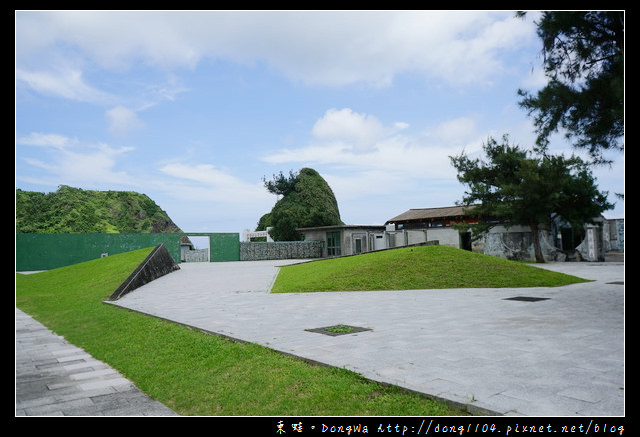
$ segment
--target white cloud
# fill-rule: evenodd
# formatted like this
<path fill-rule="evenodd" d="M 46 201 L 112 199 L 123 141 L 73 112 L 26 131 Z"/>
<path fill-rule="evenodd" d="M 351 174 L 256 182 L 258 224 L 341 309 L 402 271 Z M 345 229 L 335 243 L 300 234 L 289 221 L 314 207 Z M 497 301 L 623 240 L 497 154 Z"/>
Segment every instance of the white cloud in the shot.
<path fill-rule="evenodd" d="M 57 134 L 46 134 L 33 132 L 27 136 L 17 138 L 16 141 L 17 144 L 42 147 L 51 147 L 61 149 L 72 144 L 76 143 L 76 141 L 72 140 L 65 136 Z"/>
<path fill-rule="evenodd" d="M 171 163 L 161 166 L 160 172 L 175 179 L 169 183 L 164 181 L 164 188 L 175 196 L 196 200 L 218 202 L 228 204 L 250 204 L 254 202 L 261 204 L 272 202 L 274 197 L 269 195 L 262 184 L 250 184 L 225 171 L 221 170 L 210 164 L 196 164 Z"/>
<path fill-rule="evenodd" d="M 477 120 L 473 117 L 466 116 L 444 121 L 434 128 L 433 135 L 437 142 L 447 144 L 464 144 L 471 139 L 475 139 L 478 133 Z"/>
<path fill-rule="evenodd" d="M 70 179 L 73 181 L 91 181 L 94 183 L 102 182 L 123 184 L 130 178 L 123 172 L 114 171 L 117 157 L 134 149 L 130 147 L 123 147 L 115 149 L 107 145 L 102 144 L 92 148 L 90 153 L 82 153 L 67 151 L 59 161 L 56 171 L 60 174 L 62 179 Z"/>
<path fill-rule="evenodd" d="M 42 145 L 49 145 L 50 156 L 38 158 L 25 157 L 24 162 L 43 171 L 36 177 L 29 178 L 29 182 L 43 185 L 56 186 L 61 184 L 97 188 L 102 188 L 106 185 L 114 185 L 121 186 L 135 183 L 134 179 L 124 172 L 116 170 L 118 158 L 134 149 L 129 147 L 114 148 L 105 144 L 82 146 L 59 135 L 53 134 L 33 134 L 20 140 L 22 144 Z"/>
<path fill-rule="evenodd" d="M 177 163 L 165 164 L 160 170 L 164 173 L 171 176 L 187 180 L 200 182 L 209 186 L 232 186 L 237 184 L 240 182 L 235 177 L 215 168 L 213 165 L 207 164 L 200 164 L 192 165 Z"/>
<path fill-rule="evenodd" d="M 470 11 L 434 11 L 65 11 L 17 12 L 16 17 L 16 48 L 18 65 L 37 62 L 36 58 L 47 50 L 64 50 L 103 67 L 126 70 L 136 58 L 145 64 L 167 71 L 178 68 L 194 68 L 205 58 L 221 58 L 243 63 L 263 62 L 295 81 L 322 85 L 342 85 L 363 82 L 379 86 L 389 85 L 397 74 L 415 71 L 445 82 L 459 84 L 483 83 L 494 80 L 506 67 L 498 51 L 514 49 L 530 41 L 533 23 L 529 20 L 517 20 L 512 12 Z"/>
<path fill-rule="evenodd" d="M 35 91 L 43 94 L 82 102 L 97 103 L 101 103 L 112 99 L 109 95 L 88 85 L 85 81 L 81 70 L 68 68 L 58 68 L 47 71 L 30 71 L 20 68 L 16 68 L 16 80 L 17 84 L 24 84 Z"/>
<path fill-rule="evenodd" d="M 457 179 L 457 173 L 449 158 L 465 152 L 480 150 L 484 138 L 478 127 L 476 118 L 471 116 L 447 120 L 422 132 L 416 133 L 411 131 L 406 123 L 398 122 L 388 125 L 371 114 L 356 114 L 349 110 L 330 110 L 322 116 L 311 131 L 311 142 L 305 147 L 280 150 L 262 158 L 267 162 L 273 164 L 295 163 L 299 166 L 308 166 L 317 169 L 331 186 L 338 201 L 343 220 L 353 224 L 383 223 L 389 218 L 411 208 L 449 206 L 461 199 L 463 188 Z M 374 133 L 369 138 L 371 142 L 366 150 L 358 150 L 352 146 L 361 138 L 356 133 L 365 132 L 370 123 Z"/>
<path fill-rule="evenodd" d="M 374 147 L 377 141 L 386 134 L 388 131 L 376 117 L 365 114 L 360 114 L 353 112 L 350 108 L 340 109 L 341 110 L 333 109 L 328 110 L 323 117 L 316 121 L 311 131 L 312 134 L 317 140 L 330 142 L 334 141 L 348 143 L 353 151 L 358 152 L 367 151 Z"/>
<path fill-rule="evenodd" d="M 324 165 L 336 169 L 347 169 L 360 172 L 382 172 L 377 177 L 383 181 L 385 177 L 393 179 L 395 174 L 402 175 L 401 179 L 414 178 L 450 178 L 453 172 L 449 156 L 460 153 L 465 146 L 471 145 L 475 150 L 480 142 L 475 120 L 469 116 L 443 122 L 424 134 L 400 133 L 398 127 L 406 129 L 407 125 L 401 122 L 386 126 L 374 116 L 367 114 L 357 114 L 349 109 L 335 110 L 328 110 L 314 125 L 311 131 L 312 139 L 308 146 L 292 149 L 284 149 L 265 156 L 261 159 L 272 164 L 295 163 L 302 165 Z"/>
<path fill-rule="evenodd" d="M 260 217 L 271 210 L 276 200 L 275 196 L 269 194 L 261 183 L 249 183 L 233 175 L 210 164 L 190 164 L 176 162 L 162 165 L 159 169 L 164 176 L 156 181 L 156 190 L 162 193 L 163 203 L 175 223 L 192 223 L 187 231 L 212 232 L 236 232 L 246 229 L 254 230 Z M 185 203 L 190 204 L 189 208 L 184 208 Z"/>
<path fill-rule="evenodd" d="M 121 106 L 117 106 L 107 111 L 106 114 L 109 126 L 109 130 L 113 135 L 120 136 L 126 135 L 129 131 L 142 128 L 144 125 L 138 117 L 136 112 L 128 108 Z"/>

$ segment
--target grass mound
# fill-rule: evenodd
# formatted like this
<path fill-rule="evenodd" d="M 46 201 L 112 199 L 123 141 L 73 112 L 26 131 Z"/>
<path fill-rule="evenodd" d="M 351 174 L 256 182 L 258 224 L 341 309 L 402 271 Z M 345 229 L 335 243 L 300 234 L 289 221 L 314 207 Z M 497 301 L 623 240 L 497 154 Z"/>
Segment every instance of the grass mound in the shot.
<path fill-rule="evenodd" d="M 16 306 L 73 344 L 84 349 L 96 358 L 107 363 L 131 380 L 144 392 L 183 415 L 216 416 L 315 416 L 444 416 L 465 415 L 463 411 L 414 393 L 368 381 L 349 370 L 315 366 L 254 344 L 238 343 L 167 321 L 103 303 L 149 254 L 152 247 L 30 275 L 16 274 Z"/>
<path fill-rule="evenodd" d="M 553 287 L 589 281 L 578 277 L 550 271 L 522 263 L 444 246 L 417 246 L 362 254 L 357 256 L 329 259 L 282 267 L 272 288 L 273 293 L 302 292 L 399 290 L 422 289 L 530 287 Z"/>

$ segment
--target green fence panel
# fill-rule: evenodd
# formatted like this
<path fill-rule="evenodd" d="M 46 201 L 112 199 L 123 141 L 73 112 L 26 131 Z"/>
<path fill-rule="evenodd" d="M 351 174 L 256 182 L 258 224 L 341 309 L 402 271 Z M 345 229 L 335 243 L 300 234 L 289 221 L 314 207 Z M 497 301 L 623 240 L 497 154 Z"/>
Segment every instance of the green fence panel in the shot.
<path fill-rule="evenodd" d="M 235 233 L 220 233 L 212 236 L 210 244 L 210 261 L 214 262 L 231 261 L 236 261 L 240 260 L 240 247 L 239 234 Z"/>
<path fill-rule="evenodd" d="M 167 249 L 176 262 L 180 263 L 180 237 L 187 235 L 206 235 L 210 237 L 210 244 L 211 250 L 210 261 L 239 261 L 239 234 L 215 233 L 200 234 L 188 233 L 151 233 L 121 234 L 16 234 L 16 271 L 48 270 L 120 253 L 163 244 Z"/>

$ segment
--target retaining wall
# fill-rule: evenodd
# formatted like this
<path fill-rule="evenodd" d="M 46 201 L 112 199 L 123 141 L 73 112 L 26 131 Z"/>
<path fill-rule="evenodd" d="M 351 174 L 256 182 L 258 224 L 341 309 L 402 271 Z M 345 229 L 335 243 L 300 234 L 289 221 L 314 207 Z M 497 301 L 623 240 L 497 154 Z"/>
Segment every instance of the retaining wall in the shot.
<path fill-rule="evenodd" d="M 270 260 L 285 259 L 298 259 L 321 258 L 323 245 L 322 241 L 294 241 L 290 242 L 240 242 L 240 261 Z"/>
<path fill-rule="evenodd" d="M 160 277 L 180 269 L 178 265 L 169 253 L 164 245 L 158 244 L 147 257 L 136 269 L 118 288 L 110 297 L 110 300 L 116 300 L 128 293 Z"/>

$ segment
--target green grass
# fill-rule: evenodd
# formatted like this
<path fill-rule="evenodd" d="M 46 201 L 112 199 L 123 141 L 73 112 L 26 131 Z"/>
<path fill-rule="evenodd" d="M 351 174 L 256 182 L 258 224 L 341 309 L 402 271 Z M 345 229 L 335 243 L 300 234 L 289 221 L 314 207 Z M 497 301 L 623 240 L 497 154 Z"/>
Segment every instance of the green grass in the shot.
<path fill-rule="evenodd" d="M 150 252 L 150 248 L 29 275 L 16 274 L 16 306 L 52 330 L 97 358 L 109 364 L 135 383 L 140 389 L 182 415 L 271 416 L 285 415 L 298 416 L 453 416 L 467 414 L 420 395 L 369 381 L 348 370 L 316 366 L 257 345 L 235 342 L 167 321 L 147 316 L 125 309 L 103 303 Z"/>
<path fill-rule="evenodd" d="M 273 293 L 302 292 L 355 291 L 467 288 L 540 287 L 555 287 L 581 282 L 587 282 L 587 280 L 521 263 L 444 246 L 419 246 L 410 248 L 404 248 L 363 254 L 356 256 L 321 260 L 282 267 L 272 288 Z"/>
<path fill-rule="evenodd" d="M 334 326 L 331 326 L 326 328 L 327 331 L 334 333 L 348 333 L 353 332 L 354 328 L 349 326 L 343 325 L 338 325 Z"/>

